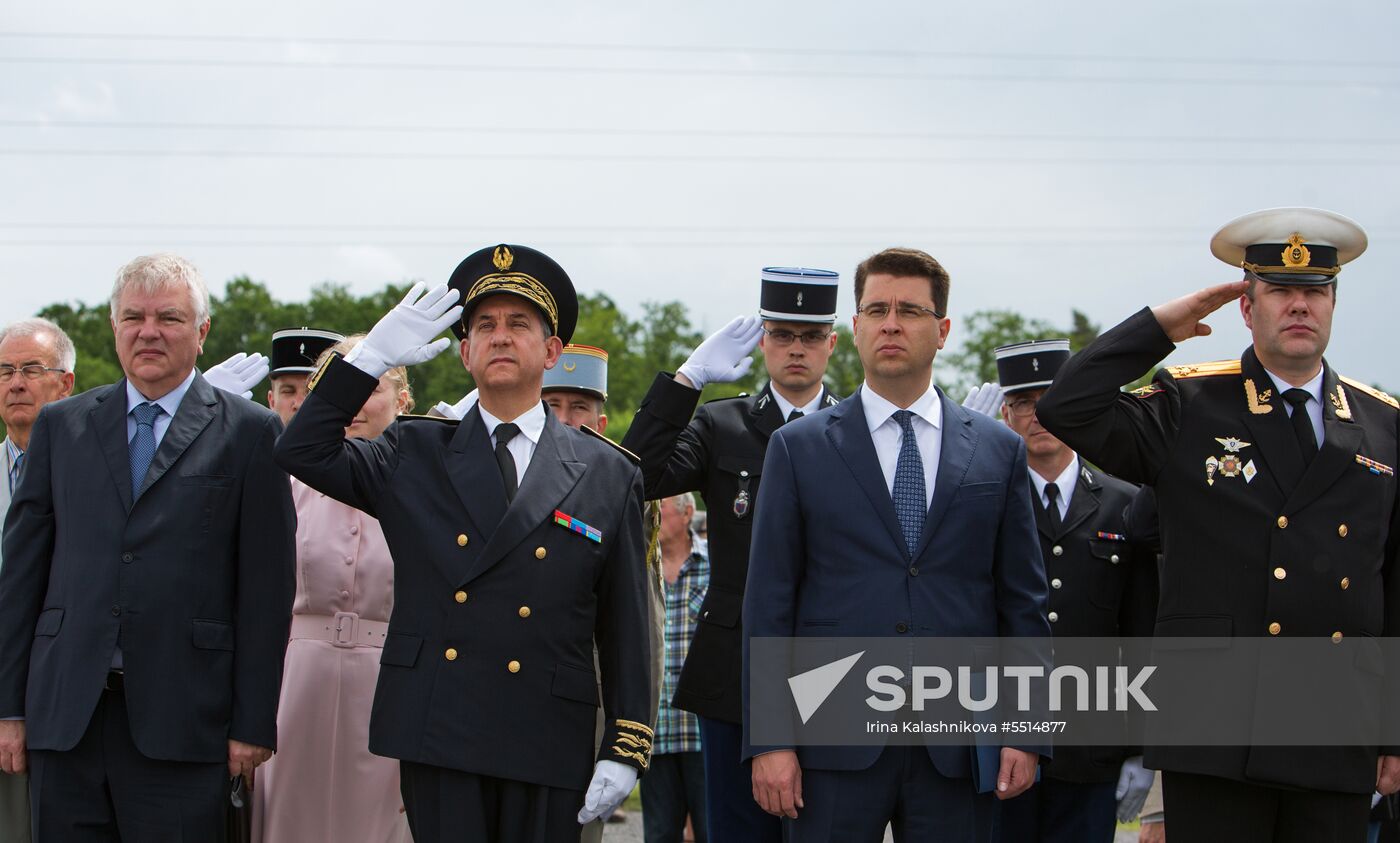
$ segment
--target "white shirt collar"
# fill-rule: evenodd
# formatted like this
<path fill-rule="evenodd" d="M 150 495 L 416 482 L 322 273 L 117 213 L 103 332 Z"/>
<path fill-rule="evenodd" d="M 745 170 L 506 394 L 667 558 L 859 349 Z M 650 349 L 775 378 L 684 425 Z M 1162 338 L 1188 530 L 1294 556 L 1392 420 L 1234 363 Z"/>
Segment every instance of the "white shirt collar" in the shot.
<path fill-rule="evenodd" d="M 544 427 L 546 423 L 546 412 L 545 405 L 542 401 L 512 421 L 519 427 L 521 433 L 528 438 L 530 442 L 538 445 Z M 492 415 L 478 402 L 477 406 L 487 429 L 488 437 L 493 436 L 497 426 L 504 423 Z"/>
<path fill-rule="evenodd" d="M 786 420 L 794 409 L 799 410 L 804 416 L 815 412 L 820 409 L 821 401 L 824 395 L 824 388 L 819 390 L 814 398 L 804 406 L 798 408 L 780 394 L 770 383 L 768 388 L 773 399 L 777 403 L 783 419 Z"/>
<path fill-rule="evenodd" d="M 1079 459 L 1077 453 L 1062 472 L 1052 481 L 1043 478 L 1039 473 L 1032 468 L 1029 473 L 1036 492 L 1042 504 L 1046 504 L 1045 488 L 1052 482 L 1059 488 L 1061 501 L 1066 510 L 1073 495 L 1080 467 Z"/>
<path fill-rule="evenodd" d="M 1304 389 L 1320 406 L 1322 403 L 1322 384 L 1325 371 L 1325 367 L 1321 367 L 1318 372 L 1310 381 L 1298 388 Z M 1266 371 L 1276 387 L 1277 394 L 1281 399 L 1283 392 L 1294 387 L 1266 368 Z"/>
<path fill-rule="evenodd" d="M 926 421 L 936 429 L 941 429 L 942 411 L 942 404 L 936 389 L 930 384 L 927 390 L 907 408 L 901 408 L 876 393 L 863 382 L 860 388 L 863 408 L 869 429 L 873 431 L 888 421 L 897 410 L 906 409 Z"/>
<path fill-rule="evenodd" d="M 172 419 L 195 377 L 196 371 L 193 367 L 183 382 L 162 396 L 152 400 L 143 395 L 128 379 L 126 383 L 127 410 L 129 414 L 138 404 L 150 402 L 159 405 L 168 418 Z"/>

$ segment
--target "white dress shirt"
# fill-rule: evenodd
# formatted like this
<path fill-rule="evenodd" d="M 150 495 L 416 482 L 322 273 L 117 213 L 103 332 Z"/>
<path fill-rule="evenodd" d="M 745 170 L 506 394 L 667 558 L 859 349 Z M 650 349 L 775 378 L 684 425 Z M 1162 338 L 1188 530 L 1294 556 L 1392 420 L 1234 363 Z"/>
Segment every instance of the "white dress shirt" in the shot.
<path fill-rule="evenodd" d="M 507 448 L 515 462 L 517 477 L 517 490 L 522 485 L 525 474 L 536 448 L 546 422 L 545 406 L 542 402 L 535 405 L 529 410 L 512 421 L 520 428 L 520 433 L 509 440 Z M 488 432 L 493 450 L 496 445 L 495 429 L 503 422 L 490 414 L 485 408 L 478 403 L 478 409 Z"/>
<path fill-rule="evenodd" d="M 779 407 L 782 417 L 785 421 L 794 409 L 800 411 L 804 416 L 819 411 L 824 390 L 818 390 L 817 394 L 812 400 L 802 407 L 796 407 L 778 392 L 770 383 L 769 386 L 771 395 Z"/>
<path fill-rule="evenodd" d="M 1067 516 L 1071 499 L 1076 487 L 1079 468 L 1079 460 L 1076 454 L 1065 469 L 1052 481 L 1045 479 L 1033 469 L 1030 470 L 1030 476 L 1040 502 L 1048 513 L 1049 501 L 1045 493 L 1045 488 L 1052 482 L 1059 488 L 1059 497 L 1057 505 L 1062 522 Z"/>
<path fill-rule="evenodd" d="M 933 385 L 907 408 L 901 408 L 874 392 L 865 383 L 860 388 L 863 408 L 880 465 L 888 489 L 893 498 L 895 474 L 900 449 L 902 445 L 902 431 L 892 414 L 901 409 L 906 409 L 913 413 L 912 424 L 924 471 L 926 508 L 931 505 L 941 450 L 942 407 L 940 398 Z"/>
<path fill-rule="evenodd" d="M 1318 374 L 1308 382 L 1300 387 L 1311 395 L 1311 399 L 1304 405 L 1308 412 L 1315 434 L 1317 443 L 1320 448 L 1324 440 L 1324 414 L 1322 390 L 1322 385 L 1324 370 L 1320 368 Z M 1293 411 L 1293 406 L 1281 397 L 1283 392 L 1294 387 L 1265 368 L 1275 386 L 1277 398 L 1284 404 L 1286 414 L 1291 418 Z"/>
<path fill-rule="evenodd" d="M 127 404 L 126 427 L 128 444 L 134 437 L 138 425 L 132 412 L 137 405 L 144 403 L 155 403 L 164 411 L 154 419 L 153 429 L 157 449 L 169 427 L 178 408 L 194 379 L 195 372 L 193 368 L 183 382 L 164 395 L 153 400 L 146 397 L 127 379 L 126 386 Z"/>

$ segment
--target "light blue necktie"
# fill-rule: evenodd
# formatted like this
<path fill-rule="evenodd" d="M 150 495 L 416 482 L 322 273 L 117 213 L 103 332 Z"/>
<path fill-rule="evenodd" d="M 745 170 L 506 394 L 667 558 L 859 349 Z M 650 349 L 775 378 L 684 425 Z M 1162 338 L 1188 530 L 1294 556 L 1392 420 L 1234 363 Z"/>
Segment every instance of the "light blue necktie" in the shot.
<path fill-rule="evenodd" d="M 138 496 L 147 474 L 157 448 L 154 430 L 154 422 L 163 411 L 159 405 L 143 401 L 132 409 L 137 425 L 135 434 L 130 443 L 130 455 L 132 478 L 132 490 L 133 500 Z"/>
<path fill-rule="evenodd" d="M 926 491 L 923 465 L 912 423 L 913 414 L 907 410 L 899 410 L 892 415 L 901 430 L 901 443 L 896 465 L 892 498 L 911 558 L 915 553 L 920 541 L 922 526 L 927 513 Z"/>

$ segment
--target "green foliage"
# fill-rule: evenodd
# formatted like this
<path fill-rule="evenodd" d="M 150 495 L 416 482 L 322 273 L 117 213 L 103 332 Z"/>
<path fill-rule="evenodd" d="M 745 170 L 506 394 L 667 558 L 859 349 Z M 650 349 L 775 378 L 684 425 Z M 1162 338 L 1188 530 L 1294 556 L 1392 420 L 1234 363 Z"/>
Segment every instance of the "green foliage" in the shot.
<path fill-rule="evenodd" d="M 973 385 L 998 381 L 994 350 L 999 346 L 1038 339 L 1069 338 L 1072 351 L 1077 351 L 1097 337 L 1100 328 L 1079 310 L 1072 310 L 1070 329 L 1059 328 L 1042 319 L 1027 317 L 1011 310 L 998 309 L 971 312 L 959 327 L 962 334 L 960 351 L 943 353 L 935 367 L 935 380 L 953 400 L 960 400 Z"/>

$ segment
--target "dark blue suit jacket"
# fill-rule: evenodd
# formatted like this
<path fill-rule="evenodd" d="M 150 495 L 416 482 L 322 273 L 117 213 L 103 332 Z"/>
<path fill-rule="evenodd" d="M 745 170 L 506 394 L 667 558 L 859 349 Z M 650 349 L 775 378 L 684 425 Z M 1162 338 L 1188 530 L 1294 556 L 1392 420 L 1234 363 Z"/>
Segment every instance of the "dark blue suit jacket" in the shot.
<path fill-rule="evenodd" d="M 3 572 L 0 576 L 0 716 L 23 716 L 29 748 L 65 751 L 77 744 L 89 725 L 118 645 L 122 649 L 131 735 L 139 752 L 152 759 L 214 763 L 227 759 L 229 738 L 269 748 L 276 747 L 276 715 L 295 584 L 295 516 L 288 478 L 273 462 L 273 447 L 282 423 L 269 409 L 216 390 L 197 374 L 161 441 L 140 494 L 132 500 L 125 380 L 44 407 L 34 427 L 24 469 L 5 523 Z"/>
<path fill-rule="evenodd" d="M 1000 422 L 965 410 L 939 392 L 943 415 L 941 450 L 933 497 L 916 554 L 909 555 L 866 421 L 861 391 L 839 405 L 781 427 L 769 442 L 758 503 L 743 616 L 746 635 L 744 679 L 749 682 L 749 641 L 756 637 L 1044 637 L 1050 634 L 1046 613 L 1047 587 L 1029 492 L 1025 443 Z M 803 768 L 859 771 L 875 763 L 884 743 L 861 746 L 801 746 L 796 748 Z M 976 769 L 971 746 L 930 746 L 927 752 L 945 777 L 967 777 L 980 769 L 979 783 L 996 770 L 995 753 L 985 753 Z M 753 754 L 746 706 L 746 754 Z M 1045 747 L 1025 747 L 1043 754 Z"/>

